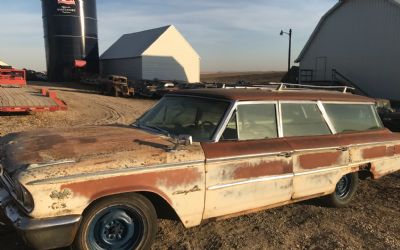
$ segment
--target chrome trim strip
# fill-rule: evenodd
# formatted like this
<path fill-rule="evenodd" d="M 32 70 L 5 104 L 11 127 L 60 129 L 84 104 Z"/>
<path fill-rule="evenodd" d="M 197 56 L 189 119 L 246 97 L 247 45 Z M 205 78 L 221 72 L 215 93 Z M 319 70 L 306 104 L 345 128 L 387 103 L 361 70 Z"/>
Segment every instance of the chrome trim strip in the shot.
<path fill-rule="evenodd" d="M 348 165 L 344 166 L 341 166 L 329 168 L 327 168 L 316 170 L 308 171 L 306 172 L 294 173 L 294 177 L 308 175 L 318 173 L 327 172 L 337 170 L 344 168 L 348 168 L 352 165 Z"/>
<path fill-rule="evenodd" d="M 150 166 L 148 167 L 138 166 L 121 169 L 110 170 L 97 172 L 96 173 L 78 174 L 73 175 L 64 177 L 58 177 L 46 179 L 32 181 L 27 183 L 26 185 L 52 184 L 63 182 L 72 181 L 78 179 L 96 177 L 112 176 L 132 172 L 136 172 L 141 171 L 141 173 L 145 173 L 153 171 L 157 169 L 164 170 L 168 170 L 174 168 L 186 166 L 189 168 L 199 165 L 204 165 L 206 161 L 202 160 L 197 160 L 199 161 L 194 161 L 178 163 L 163 164 Z"/>
<path fill-rule="evenodd" d="M 289 151 L 291 152 L 277 152 L 269 153 L 253 154 L 240 156 L 226 157 L 215 158 L 207 160 L 206 161 L 207 165 L 209 163 L 223 162 L 225 161 L 238 160 L 242 160 L 255 158 L 264 157 L 275 156 L 280 157 L 284 157 L 283 153 L 284 154 L 289 153 L 294 153 L 294 151 Z"/>
<path fill-rule="evenodd" d="M 276 180 L 284 179 L 293 178 L 294 175 L 292 174 L 287 174 L 283 175 L 278 175 L 265 177 L 243 181 L 225 184 L 220 184 L 208 187 L 207 190 L 216 190 L 231 187 L 240 185 L 256 183 L 261 182 Z"/>
<path fill-rule="evenodd" d="M 303 149 L 294 151 L 294 153 L 298 153 L 311 152 L 317 152 L 329 150 L 339 150 L 340 148 L 340 146 L 335 146 L 337 147 L 329 147 L 317 148 Z"/>
<path fill-rule="evenodd" d="M 63 160 L 57 161 L 45 163 L 33 164 L 28 165 L 27 169 L 29 170 L 41 168 L 56 165 L 60 165 L 72 163 L 76 163 L 76 161 L 74 160 L 70 160 L 67 159 Z"/>
<path fill-rule="evenodd" d="M 400 141 L 383 141 L 381 142 L 372 142 L 368 143 L 352 144 L 348 145 L 349 148 L 353 147 L 368 146 L 380 145 L 385 146 L 389 146 L 389 144 L 399 144 L 400 142 Z"/>

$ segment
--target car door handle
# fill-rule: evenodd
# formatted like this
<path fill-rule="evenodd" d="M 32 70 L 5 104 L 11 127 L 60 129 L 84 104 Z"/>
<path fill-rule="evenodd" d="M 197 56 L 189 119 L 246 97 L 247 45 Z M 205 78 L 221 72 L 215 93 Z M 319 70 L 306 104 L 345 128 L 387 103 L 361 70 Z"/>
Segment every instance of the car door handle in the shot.
<path fill-rule="evenodd" d="M 277 155 L 279 157 L 284 157 L 288 158 L 292 156 L 293 154 L 293 152 L 283 152 Z"/>
<path fill-rule="evenodd" d="M 349 150 L 349 148 L 347 147 L 341 147 L 337 148 L 337 151 L 341 151 L 344 152 Z"/>

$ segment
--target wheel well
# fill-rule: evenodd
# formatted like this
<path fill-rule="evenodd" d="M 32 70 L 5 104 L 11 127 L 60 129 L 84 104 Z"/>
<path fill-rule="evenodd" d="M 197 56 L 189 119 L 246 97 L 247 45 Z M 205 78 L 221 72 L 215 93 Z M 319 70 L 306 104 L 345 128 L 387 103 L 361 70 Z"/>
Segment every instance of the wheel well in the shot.
<path fill-rule="evenodd" d="M 181 221 L 179 217 L 175 211 L 167 201 L 159 195 L 151 192 L 133 192 L 129 193 L 125 193 L 117 194 L 101 197 L 97 199 L 92 201 L 85 209 L 83 213 L 84 214 L 88 209 L 90 207 L 94 204 L 102 200 L 117 196 L 128 196 L 131 194 L 139 194 L 143 196 L 149 200 L 151 202 L 155 209 L 157 214 L 157 218 L 162 219 L 167 219 L 172 220 Z"/>
<path fill-rule="evenodd" d="M 373 173 L 371 171 L 371 164 L 369 163 L 364 165 L 363 165 L 359 167 L 358 176 L 359 174 L 359 179 L 364 180 L 368 179 L 369 178 L 373 179 Z"/>
<path fill-rule="evenodd" d="M 149 192 L 138 192 L 138 194 L 140 194 L 150 200 L 150 201 L 153 205 L 156 211 L 158 219 L 167 219 L 180 221 L 179 217 L 175 211 L 167 201 L 163 198 L 157 194 Z"/>

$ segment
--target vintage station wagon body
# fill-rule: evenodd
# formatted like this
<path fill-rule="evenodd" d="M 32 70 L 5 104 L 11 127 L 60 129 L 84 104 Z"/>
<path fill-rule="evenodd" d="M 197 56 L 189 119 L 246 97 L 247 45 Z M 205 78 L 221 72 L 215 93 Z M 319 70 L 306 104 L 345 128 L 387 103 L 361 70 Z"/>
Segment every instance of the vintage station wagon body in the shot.
<path fill-rule="evenodd" d="M 37 248 L 49 248 L 67 246 L 72 244 L 87 210 L 98 201 L 117 195 L 136 193 L 146 198 L 159 210 L 158 204 L 163 203 L 173 209 L 186 227 L 193 227 L 208 219 L 227 217 L 332 194 L 344 176 L 354 173 L 376 179 L 400 169 L 400 135 L 383 128 L 375 110 L 374 99 L 333 91 L 250 89 L 212 89 L 185 91 L 165 97 L 131 127 L 111 126 L 35 131 L 12 134 L 2 138 L 4 157 L 1 170 L 3 188 L 0 193 L 1 205 L 6 216 L 30 244 Z M 178 133 L 192 135 L 194 143 L 182 146 L 171 138 Z M 193 118 L 194 124 L 186 124 Z"/>

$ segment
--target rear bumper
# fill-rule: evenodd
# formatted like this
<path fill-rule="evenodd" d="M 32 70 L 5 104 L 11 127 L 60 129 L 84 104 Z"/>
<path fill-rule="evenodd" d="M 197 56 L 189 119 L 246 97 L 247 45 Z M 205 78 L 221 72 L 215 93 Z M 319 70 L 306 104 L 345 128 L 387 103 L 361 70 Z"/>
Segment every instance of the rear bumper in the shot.
<path fill-rule="evenodd" d="M 81 219 L 81 215 L 76 215 L 57 217 L 46 219 L 33 219 L 23 214 L 5 189 L 0 185 L 0 217 L 1 221 L 7 224 L 12 225 L 25 241 L 29 245 L 37 249 L 50 249 L 64 247 L 68 246 L 72 244 L 79 227 Z"/>

